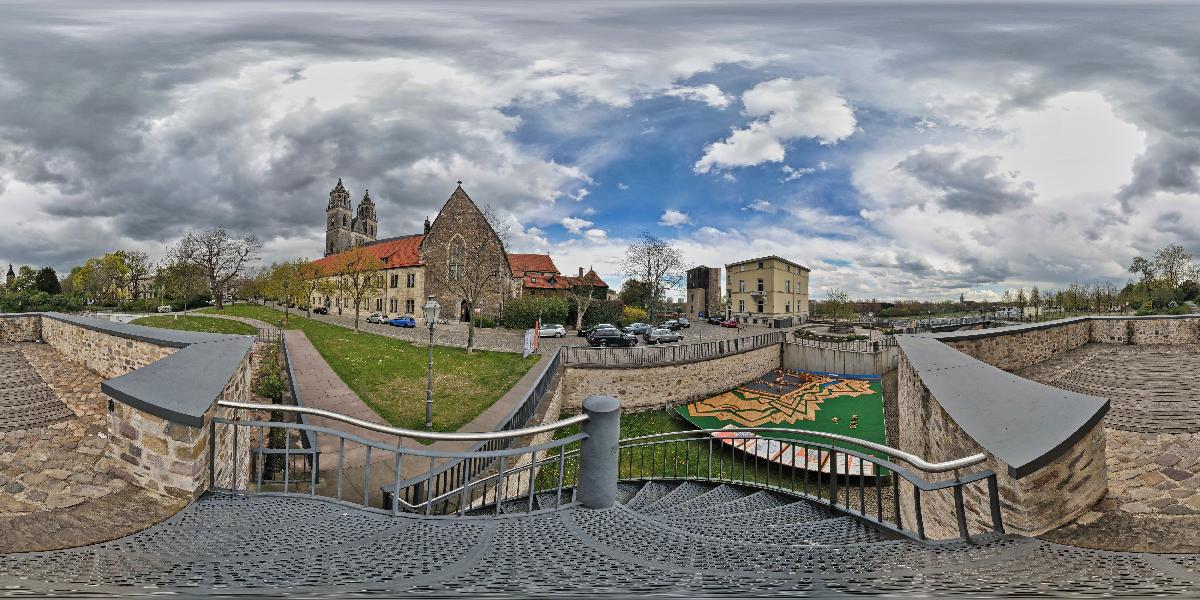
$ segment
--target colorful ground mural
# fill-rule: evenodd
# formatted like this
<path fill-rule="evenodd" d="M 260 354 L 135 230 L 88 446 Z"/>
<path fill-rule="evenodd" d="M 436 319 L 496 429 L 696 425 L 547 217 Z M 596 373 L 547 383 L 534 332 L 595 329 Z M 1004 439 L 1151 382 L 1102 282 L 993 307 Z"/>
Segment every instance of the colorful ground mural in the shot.
<path fill-rule="evenodd" d="M 729 392 L 676 408 L 683 418 L 702 429 L 758 427 L 796 429 L 797 434 L 771 432 L 770 437 L 795 439 L 820 443 L 829 441 L 799 433 L 803 430 L 835 433 L 878 443 L 885 443 L 882 382 L 878 376 L 850 375 L 781 369 L 776 369 Z M 828 453 L 777 440 L 761 440 L 752 432 L 714 433 L 722 442 L 749 453 L 781 464 L 825 472 L 830 472 Z M 841 457 L 837 460 L 836 473 L 860 474 L 874 475 L 874 465 L 850 455 L 848 466 Z M 866 448 L 845 444 L 838 444 L 865 453 Z"/>

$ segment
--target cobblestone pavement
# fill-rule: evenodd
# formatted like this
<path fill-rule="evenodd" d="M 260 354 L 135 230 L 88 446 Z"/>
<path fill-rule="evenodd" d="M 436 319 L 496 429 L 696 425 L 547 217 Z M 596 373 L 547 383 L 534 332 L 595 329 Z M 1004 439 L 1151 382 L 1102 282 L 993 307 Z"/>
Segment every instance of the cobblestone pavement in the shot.
<path fill-rule="evenodd" d="M 1189 539 L 1200 521 L 1200 352 L 1193 347 L 1172 346 L 1091 344 L 1016 373 L 1056 387 L 1108 398 L 1111 410 L 1105 418 L 1106 449 L 1109 489 L 1107 496 L 1072 526 L 1054 535 L 1061 541 L 1086 545 L 1169 552 L 1200 551 L 1200 540 Z"/>
<path fill-rule="evenodd" d="M 22 551 L 66 547 L 106 540 L 137 531 L 160 521 L 179 509 L 183 505 L 132 486 L 118 476 L 123 472 L 104 455 L 108 441 L 105 435 L 106 398 L 100 391 L 101 378 L 86 368 L 64 359 L 56 352 L 43 344 L 25 343 L 6 346 L 18 350 L 52 391 L 71 410 L 71 416 L 46 425 L 0 431 L 0 532 L 0 551 Z M 113 504 L 137 507 L 134 512 L 121 515 L 108 514 Z M 87 526 L 67 527 L 68 523 Z"/>

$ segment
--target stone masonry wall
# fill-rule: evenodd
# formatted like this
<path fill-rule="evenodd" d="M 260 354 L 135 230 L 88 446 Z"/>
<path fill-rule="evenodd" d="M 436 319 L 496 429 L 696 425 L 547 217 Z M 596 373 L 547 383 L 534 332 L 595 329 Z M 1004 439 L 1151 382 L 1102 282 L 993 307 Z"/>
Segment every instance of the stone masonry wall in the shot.
<path fill-rule="evenodd" d="M 1009 532 L 1024 535 L 1037 535 L 1072 521 L 1103 497 L 1108 488 L 1103 426 L 1098 424 L 1055 461 L 1018 480 L 1009 475 L 1008 466 L 987 452 L 954 422 L 924 385 L 906 357 L 901 355 L 898 370 L 898 394 L 899 430 L 896 442 L 899 448 L 935 463 L 982 452 L 988 456 L 987 462 L 968 471 L 986 468 L 996 472 L 1004 524 Z M 935 540 L 959 537 L 951 489 L 922 494 L 922 512 L 927 536 Z M 964 499 L 969 531 L 976 534 L 992 529 L 986 482 L 980 481 L 964 488 Z M 901 485 L 901 512 L 905 527 L 915 529 L 915 507 L 911 487 L 906 483 Z M 952 478 L 951 474 L 919 474 L 928 481 L 942 481 Z"/>
<path fill-rule="evenodd" d="M 175 352 L 176 348 L 160 346 L 147 342 L 128 339 L 50 318 L 41 318 L 42 337 L 44 341 L 65 357 L 107 378 L 119 376 L 157 361 Z"/>
<path fill-rule="evenodd" d="M 569 367 L 564 370 L 563 414 L 578 414 L 582 409 L 582 401 L 590 395 L 613 395 L 621 402 L 622 410 L 626 414 L 660 409 L 668 405 L 676 405 L 722 393 L 781 366 L 781 349 L 779 343 L 758 349 L 710 360 L 676 365 L 624 368 L 593 368 Z"/>
<path fill-rule="evenodd" d="M 108 426 L 111 436 L 107 451 L 111 459 L 126 467 L 121 477 L 140 487 L 182 499 L 195 499 L 208 487 L 210 420 L 215 414 L 230 419 L 233 410 L 213 406 L 206 415 L 202 427 L 192 427 L 171 422 L 116 401 L 108 415 Z M 217 426 L 216 463 L 219 469 L 216 480 L 217 487 L 228 488 L 233 482 L 233 426 L 221 424 Z M 221 394 L 220 399 L 245 402 L 250 400 L 251 371 L 249 353 Z M 238 432 L 238 486 L 243 489 L 249 480 L 249 432 L 244 429 Z"/>
<path fill-rule="evenodd" d="M 19 316 L 8 317 L 0 315 L 0 343 L 33 342 L 41 338 L 41 317 L 37 315 Z"/>
<path fill-rule="evenodd" d="M 1091 319 L 1090 341 L 1096 343 L 1137 344 L 1194 344 L 1200 342 L 1200 318 L 1175 318 L 1171 319 Z"/>

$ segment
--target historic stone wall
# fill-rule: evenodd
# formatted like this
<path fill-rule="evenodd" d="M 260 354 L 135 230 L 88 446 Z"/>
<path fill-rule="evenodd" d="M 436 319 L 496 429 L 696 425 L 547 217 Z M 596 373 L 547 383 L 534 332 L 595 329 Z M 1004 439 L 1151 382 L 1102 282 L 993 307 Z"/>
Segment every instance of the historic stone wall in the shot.
<path fill-rule="evenodd" d="M 1200 317 L 1184 318 L 1132 318 L 1122 319 L 1100 318 L 1091 320 L 1090 342 L 1099 343 L 1134 344 L 1194 344 L 1200 342 Z"/>
<path fill-rule="evenodd" d="M 177 348 L 156 345 L 148 342 L 130 339 L 91 329 L 49 317 L 41 318 L 42 339 L 65 357 L 107 378 L 115 377 L 148 365 L 175 352 Z"/>
<path fill-rule="evenodd" d="M 37 315 L 28 315 L 10 316 L 0 315 L 0 343 L 33 342 L 41 338 L 41 317 Z"/>
<path fill-rule="evenodd" d="M 592 395 L 613 395 L 621 402 L 623 412 L 627 414 L 660 409 L 668 405 L 677 405 L 728 391 L 769 371 L 781 367 L 781 351 L 779 343 L 762 348 L 709 360 L 675 365 L 619 368 L 612 367 L 600 368 L 567 367 L 564 371 L 564 395 L 562 411 L 566 414 L 578 414 L 582 409 L 582 399 Z"/>
<path fill-rule="evenodd" d="M 942 408 L 924 385 L 908 360 L 902 354 L 898 368 L 899 448 L 933 462 L 955 459 L 983 452 L 988 458 L 987 462 L 967 470 L 988 469 L 996 472 L 1004 524 L 1009 532 L 1024 535 L 1037 535 L 1072 521 L 1103 497 L 1108 488 L 1103 426 L 1098 423 L 1055 460 L 1021 479 L 1011 477 L 1007 465 L 989 453 L 964 432 Z M 949 539 L 959 536 L 951 489 L 922 494 L 922 512 L 927 536 L 934 539 Z M 963 489 L 969 531 L 973 534 L 991 530 L 991 516 L 986 481 L 979 481 Z M 904 526 L 915 531 L 915 504 L 910 484 L 901 483 L 901 512 Z M 951 474 L 920 474 L 927 481 L 942 481 L 953 478 Z"/>
<path fill-rule="evenodd" d="M 461 260 L 468 280 L 487 270 L 498 269 L 500 273 L 491 286 L 493 290 L 484 296 L 475 308 L 481 309 L 483 314 L 494 316 L 498 314 L 501 295 L 507 289 L 512 276 L 501 242 L 483 214 L 460 186 L 455 190 L 441 210 L 422 241 L 420 249 L 422 261 L 425 265 L 425 292 L 436 296 L 442 308 L 442 317 L 451 321 L 460 319 L 459 309 L 462 296 L 448 283 L 451 247 L 455 244 L 461 244 Z"/>
<path fill-rule="evenodd" d="M 182 499 L 195 499 L 208 487 L 210 420 L 215 414 L 230 419 L 233 410 L 216 407 L 214 397 L 214 405 L 205 416 L 202 427 L 192 427 L 175 423 L 113 400 L 107 419 L 110 441 L 107 450 L 108 456 L 124 467 L 121 477 L 140 487 Z M 233 426 L 220 424 L 217 428 L 216 462 L 218 466 L 217 487 L 229 487 L 233 482 Z M 248 353 L 221 394 L 220 399 L 244 402 L 249 401 L 251 380 L 250 357 Z M 242 429 L 238 446 L 238 484 L 243 490 L 249 479 L 249 435 Z"/>

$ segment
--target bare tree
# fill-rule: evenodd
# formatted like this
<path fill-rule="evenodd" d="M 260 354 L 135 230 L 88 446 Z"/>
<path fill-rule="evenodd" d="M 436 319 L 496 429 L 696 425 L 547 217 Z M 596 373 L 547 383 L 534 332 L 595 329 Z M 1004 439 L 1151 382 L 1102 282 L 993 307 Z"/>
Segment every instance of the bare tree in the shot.
<path fill-rule="evenodd" d="M 572 287 L 571 292 L 572 298 L 575 302 L 576 306 L 576 321 L 575 326 L 576 330 L 582 329 L 583 320 L 586 312 L 596 301 L 605 299 L 596 297 L 597 288 L 588 276 L 592 273 L 590 271 L 581 278 Z"/>
<path fill-rule="evenodd" d="M 507 222 L 500 218 L 494 209 L 489 206 L 479 211 L 496 235 L 455 236 L 447 245 L 443 264 L 441 255 L 436 260 L 438 266 L 426 266 L 427 289 L 440 289 L 461 300 L 463 310 L 469 315 L 466 351 L 473 354 L 475 339 L 475 309 L 484 305 L 488 298 L 495 298 L 502 312 L 502 303 L 512 279 L 511 269 L 506 260 L 504 240 L 508 235 L 509 229 Z"/>
<path fill-rule="evenodd" d="M 188 232 L 168 253 L 176 262 L 193 265 L 199 268 L 207 280 L 209 288 L 218 309 L 223 309 L 224 297 L 230 282 L 243 273 L 250 263 L 258 259 L 258 254 L 263 244 L 253 235 L 248 235 L 242 238 L 234 238 L 222 228 L 200 232 Z"/>
<path fill-rule="evenodd" d="M 1173 289 L 1178 287 L 1180 283 L 1192 273 L 1194 256 L 1186 251 L 1182 246 L 1176 243 L 1171 243 L 1156 252 L 1153 259 L 1153 265 L 1159 276 L 1168 287 Z"/>
<path fill-rule="evenodd" d="M 352 300 L 354 309 L 354 330 L 359 332 L 360 311 L 363 300 L 368 294 L 376 293 L 384 287 L 384 264 L 380 259 L 364 247 L 359 247 L 339 255 L 333 266 L 336 287 L 340 296 Z"/>
<path fill-rule="evenodd" d="M 1038 287 L 1036 285 L 1031 288 L 1029 295 L 1029 305 L 1034 308 L 1034 321 L 1038 320 L 1040 316 L 1040 311 L 1042 298 Z"/>
<path fill-rule="evenodd" d="M 681 253 L 665 241 L 649 233 L 643 233 L 640 239 L 629 245 L 626 251 L 624 269 L 627 276 L 641 281 L 647 285 L 648 290 L 647 309 L 649 322 L 653 323 L 659 303 L 667 290 L 677 286 L 684 276 L 684 265 Z"/>

